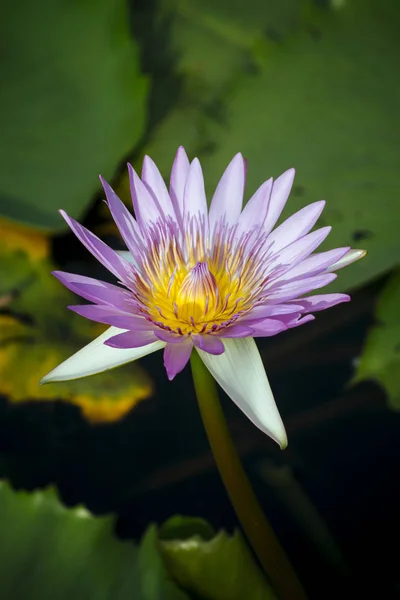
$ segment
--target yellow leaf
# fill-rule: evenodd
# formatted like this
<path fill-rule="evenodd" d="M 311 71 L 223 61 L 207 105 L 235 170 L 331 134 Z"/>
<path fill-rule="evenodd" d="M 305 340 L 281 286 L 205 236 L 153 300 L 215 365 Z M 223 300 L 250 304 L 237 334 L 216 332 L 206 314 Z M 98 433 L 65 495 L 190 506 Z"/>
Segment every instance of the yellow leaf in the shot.
<path fill-rule="evenodd" d="M 6 252 L 3 244 L 0 248 L 0 280 L 7 290 L 12 277 L 14 287 L 19 281 L 24 283 L 9 306 L 12 315 L 0 314 L 0 393 L 13 402 L 57 400 L 67 401 L 79 406 L 87 419 L 93 423 L 117 421 L 138 403 L 152 394 L 153 387 L 150 378 L 138 363 L 131 363 L 115 370 L 110 370 L 92 377 L 40 386 L 38 381 L 48 372 L 103 332 L 105 327 L 87 320 L 68 310 L 67 305 L 76 303 L 75 297 L 50 274 L 54 267 L 47 261 L 37 261 L 20 252 Z"/>
<path fill-rule="evenodd" d="M 34 261 L 45 259 L 49 254 L 50 244 L 50 238 L 41 232 L 5 219 L 0 219 L 0 237 L 1 243 L 5 250 L 9 253 L 20 250 L 23 250 Z"/>

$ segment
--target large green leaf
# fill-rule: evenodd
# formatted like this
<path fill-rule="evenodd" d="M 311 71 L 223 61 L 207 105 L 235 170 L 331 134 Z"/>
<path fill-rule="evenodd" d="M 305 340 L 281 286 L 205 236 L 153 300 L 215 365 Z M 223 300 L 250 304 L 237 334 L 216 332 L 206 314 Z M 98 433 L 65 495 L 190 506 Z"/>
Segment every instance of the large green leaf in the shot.
<path fill-rule="evenodd" d="M 54 490 L 31 493 L 14 491 L 4 482 L 0 482 L 0 525 L 1 533 L 0 556 L 0 579 L 1 597 L 11 600 L 19 598 L 26 600 L 88 600 L 188 600 L 188 596 L 169 580 L 157 547 L 157 533 L 155 527 L 150 527 L 138 548 L 130 542 L 123 542 L 115 538 L 113 533 L 115 518 L 95 518 L 84 508 L 67 509 L 60 502 Z"/>
<path fill-rule="evenodd" d="M 166 566 L 173 577 L 182 587 L 206 600 L 242 600 L 246 598 L 253 600 L 274 600 L 276 597 L 264 576 L 252 558 L 242 537 L 237 531 L 232 537 L 223 531 L 211 537 L 210 527 L 199 519 L 181 518 L 174 517 L 165 523 L 160 530 L 160 547 L 164 557 Z"/>
<path fill-rule="evenodd" d="M 112 176 L 119 161 L 133 148 L 143 129 L 147 84 L 139 69 L 137 49 L 129 34 L 126 1 L 122 0 L 82 0 L 78 2 L 67 0 L 21 0 L 17 2 L 7 0 L 2 5 L 0 32 L 2 55 L 0 69 L 1 91 L 0 100 L 0 214 L 48 230 L 60 229 L 63 225 L 56 210 L 62 207 L 75 217 L 79 217 L 99 184 L 97 175 Z"/>
<path fill-rule="evenodd" d="M 377 324 L 371 328 L 358 364 L 356 374 L 353 380 L 354 383 L 364 380 L 373 379 L 380 383 L 388 395 L 389 404 L 396 410 L 400 410 L 400 314 L 399 310 L 400 304 L 400 274 L 398 270 L 386 286 L 382 293 L 377 306 L 376 313 Z"/>
<path fill-rule="evenodd" d="M 283 40 L 273 43 L 265 38 L 256 40 L 252 52 L 256 68 L 250 73 L 237 63 L 226 84 L 214 99 L 212 109 L 194 104 L 188 93 L 181 105 L 160 125 L 147 149 L 166 174 L 178 143 L 186 143 L 190 154 L 198 153 L 203 163 L 209 195 L 215 186 L 227 163 L 235 152 L 240 151 L 248 158 L 248 195 L 269 176 L 276 176 L 291 166 L 297 167 L 296 183 L 285 215 L 312 201 L 324 198 L 328 201 L 322 222 L 334 226 L 326 246 L 350 245 L 367 248 L 369 256 L 356 265 L 341 272 L 336 287 L 343 289 L 359 285 L 398 263 L 400 246 L 397 224 L 400 161 L 398 152 L 400 89 L 400 79 L 396 76 L 400 42 L 397 25 L 400 17 L 400 3 L 396 0 L 354 0 L 340 4 L 333 2 L 331 8 L 319 8 L 304 1 L 302 15 Z M 208 10 L 201 18 L 201 26 L 216 35 L 228 45 L 238 44 L 222 27 L 224 14 L 232 4 L 224 0 L 207 4 Z M 187 36 L 182 51 L 190 58 L 195 51 L 192 44 L 200 42 Z M 193 79 L 196 73 L 192 61 L 187 81 Z M 243 21 L 243 27 L 246 33 L 251 27 Z M 219 59 L 215 52 L 214 60 L 218 69 Z"/>

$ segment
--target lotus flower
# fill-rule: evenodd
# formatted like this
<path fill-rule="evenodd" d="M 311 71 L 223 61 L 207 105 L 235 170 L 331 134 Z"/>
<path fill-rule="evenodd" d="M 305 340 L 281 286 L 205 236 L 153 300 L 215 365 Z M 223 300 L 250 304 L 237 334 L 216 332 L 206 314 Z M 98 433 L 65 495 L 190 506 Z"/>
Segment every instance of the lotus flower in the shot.
<path fill-rule="evenodd" d="M 274 181 L 270 179 L 260 187 L 243 208 L 246 168 L 245 160 L 240 153 L 235 156 L 223 174 L 208 209 L 201 166 L 197 157 L 190 163 L 183 147 L 178 150 L 172 169 L 169 192 L 156 165 L 147 155 L 144 159 L 141 179 L 128 164 L 135 219 L 105 180 L 101 178 L 110 211 L 128 251 L 116 252 L 64 212 L 60 212 L 78 239 L 118 280 L 119 286 L 79 275 L 57 271 L 53 274 L 69 289 L 91 303 L 68 307 L 85 318 L 110 325 L 108 330 L 45 376 L 42 383 L 76 379 L 116 367 L 162 349 L 167 374 L 170 381 L 185 367 L 193 350 L 197 352 L 217 382 L 255 425 L 284 447 L 288 441 L 254 338 L 272 336 L 314 320 L 314 313 L 351 299 L 345 294 L 306 295 L 334 281 L 335 271 L 362 257 L 365 252 L 343 247 L 319 253 L 313 253 L 329 234 L 330 226 L 311 231 L 326 204 L 323 200 L 304 207 L 274 229 L 289 196 L 295 173 L 291 168 Z"/>

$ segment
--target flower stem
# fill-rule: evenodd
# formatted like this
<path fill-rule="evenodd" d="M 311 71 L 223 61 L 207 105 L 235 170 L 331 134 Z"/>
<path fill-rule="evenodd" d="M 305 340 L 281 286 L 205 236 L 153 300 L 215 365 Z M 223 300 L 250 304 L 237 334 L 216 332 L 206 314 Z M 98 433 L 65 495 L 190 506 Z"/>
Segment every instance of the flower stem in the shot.
<path fill-rule="evenodd" d="M 237 454 L 218 398 L 218 394 L 214 380 L 195 351 L 191 353 L 191 364 L 195 389 L 203 422 L 216 463 L 228 495 L 244 531 L 265 572 L 268 576 L 280 600 L 306 600 L 307 597 L 295 572 L 264 514 L 250 484 Z"/>

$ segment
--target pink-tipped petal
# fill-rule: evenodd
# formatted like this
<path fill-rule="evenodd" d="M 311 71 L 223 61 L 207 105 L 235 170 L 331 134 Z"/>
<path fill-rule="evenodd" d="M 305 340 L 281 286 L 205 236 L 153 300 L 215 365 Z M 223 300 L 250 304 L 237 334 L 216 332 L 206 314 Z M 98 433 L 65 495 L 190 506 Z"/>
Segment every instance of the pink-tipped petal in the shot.
<path fill-rule="evenodd" d="M 276 266 L 278 266 L 279 274 L 278 280 L 282 280 L 282 276 L 305 259 L 324 241 L 331 231 L 331 227 L 329 226 L 317 230 L 293 242 L 278 253 L 275 258 L 271 263 L 271 268 Z"/>
<path fill-rule="evenodd" d="M 186 184 L 184 192 L 184 217 L 192 215 L 198 216 L 206 218 L 208 210 L 203 175 L 200 163 L 196 157 L 192 162 L 189 169 L 186 181 Z"/>
<path fill-rule="evenodd" d="M 268 319 L 252 324 L 253 333 L 252 337 L 268 337 L 273 336 L 286 330 L 288 326 L 280 320 L 276 319 Z"/>
<path fill-rule="evenodd" d="M 291 168 L 285 172 L 279 177 L 276 180 L 273 184 L 268 210 L 263 226 L 265 233 L 269 234 L 272 230 L 280 216 L 289 196 L 293 183 L 295 175 L 295 169 Z"/>
<path fill-rule="evenodd" d="M 272 292 L 268 294 L 268 300 L 271 302 L 281 303 L 283 302 L 292 301 L 302 295 L 325 286 L 332 282 L 336 278 L 335 274 L 322 274 L 320 275 L 293 282 L 284 283 L 281 287 L 275 288 Z"/>
<path fill-rule="evenodd" d="M 321 311 L 332 307 L 338 304 L 345 302 L 349 302 L 351 299 L 349 295 L 340 293 L 335 293 L 331 294 L 326 294 L 316 295 L 308 297 L 302 298 L 298 300 L 293 301 L 293 304 L 297 304 L 297 305 L 302 311 L 304 313 Z"/>
<path fill-rule="evenodd" d="M 138 249 L 138 244 L 141 245 L 141 236 L 138 224 L 134 218 L 120 199 L 106 181 L 100 176 L 100 180 L 106 195 L 108 205 L 114 221 L 118 229 L 121 236 L 130 252 L 135 256 Z"/>
<path fill-rule="evenodd" d="M 128 168 L 131 192 L 134 209 L 137 221 L 140 227 L 144 228 L 148 222 L 156 222 L 158 219 L 163 217 L 163 212 L 159 202 L 150 192 L 143 182 L 141 180 L 131 165 L 128 162 Z"/>
<path fill-rule="evenodd" d="M 253 331 L 252 327 L 244 324 L 239 323 L 235 324 L 229 326 L 222 330 L 218 331 L 218 336 L 222 338 L 246 337 L 253 336 Z"/>
<path fill-rule="evenodd" d="M 272 232 L 268 238 L 268 243 L 272 245 L 273 251 L 277 252 L 308 233 L 312 228 L 321 214 L 325 205 L 325 201 L 318 201 L 305 207 L 287 219 Z"/>
<path fill-rule="evenodd" d="M 178 149 L 172 168 L 170 182 L 170 195 L 176 211 L 178 213 L 183 217 L 184 196 L 185 186 L 190 164 L 186 152 L 182 146 Z"/>
<path fill-rule="evenodd" d="M 142 172 L 142 180 L 148 188 L 152 194 L 154 199 L 158 202 L 163 212 L 164 216 L 170 216 L 175 219 L 177 216 L 172 202 L 164 180 L 159 170 L 153 160 L 149 156 L 145 156 L 143 161 Z"/>
<path fill-rule="evenodd" d="M 128 311 L 132 309 L 129 300 L 129 291 L 112 284 L 88 277 L 61 271 L 53 271 L 52 274 L 66 287 L 71 291 L 76 294 L 91 302 L 102 304 L 108 304 L 122 310 Z"/>
<path fill-rule="evenodd" d="M 113 250 L 87 229 L 72 218 L 68 216 L 64 210 L 59 210 L 60 213 L 76 236 L 80 241 L 92 254 L 97 260 L 119 279 L 124 280 L 126 276 L 131 270 L 129 263 L 122 258 Z"/>
<path fill-rule="evenodd" d="M 242 207 L 245 182 L 246 165 L 242 155 L 239 152 L 231 161 L 218 184 L 211 203 L 209 212 L 210 230 L 213 231 L 217 223 L 224 217 L 226 224 L 235 224 L 239 217 Z"/>
<path fill-rule="evenodd" d="M 110 325 L 122 329 L 151 331 L 154 329 L 154 325 L 145 320 L 143 317 L 127 313 L 124 313 L 111 306 L 93 305 L 70 305 L 68 308 L 81 316 L 94 321 Z"/>
<path fill-rule="evenodd" d="M 304 278 L 306 276 L 308 277 L 317 275 L 323 272 L 328 272 L 327 267 L 336 261 L 337 261 L 347 253 L 349 249 L 347 246 L 343 248 L 339 248 L 310 256 L 289 270 L 281 277 L 279 277 L 279 281 L 285 280 L 286 281 Z"/>
<path fill-rule="evenodd" d="M 167 344 L 164 350 L 164 364 L 167 372 L 168 380 L 173 380 L 176 375 L 181 372 L 188 362 L 193 348 L 192 339 L 188 338 L 179 344 Z"/>
<path fill-rule="evenodd" d="M 127 331 L 111 337 L 105 341 L 105 345 L 106 345 L 112 348 L 122 349 L 137 348 L 151 344 L 158 341 L 153 332 L 149 331 Z"/>
<path fill-rule="evenodd" d="M 273 182 L 273 178 L 271 178 L 263 183 L 247 203 L 239 217 L 237 234 L 240 234 L 253 229 L 262 227 L 266 217 L 269 205 Z"/>
<path fill-rule="evenodd" d="M 202 335 L 198 334 L 191 335 L 194 345 L 205 352 L 215 355 L 221 355 L 224 351 L 224 345 L 222 341 L 216 337 L 210 334 Z"/>
<path fill-rule="evenodd" d="M 294 328 L 305 324 L 314 320 L 315 320 L 315 316 L 311 314 L 308 314 L 304 316 L 297 319 L 293 319 L 293 320 L 288 322 L 287 324 L 287 328 Z"/>
<path fill-rule="evenodd" d="M 250 326 L 253 321 L 258 321 L 263 320 L 268 317 L 278 317 L 282 315 L 297 313 L 299 311 L 299 307 L 293 303 L 291 304 L 269 304 L 259 305 L 255 307 L 248 313 L 240 319 L 240 322 Z"/>
<path fill-rule="evenodd" d="M 178 344 L 185 340 L 189 336 L 185 335 L 181 335 L 173 332 L 167 331 L 158 327 L 157 326 L 154 330 L 156 337 L 160 340 L 170 344 Z"/>

